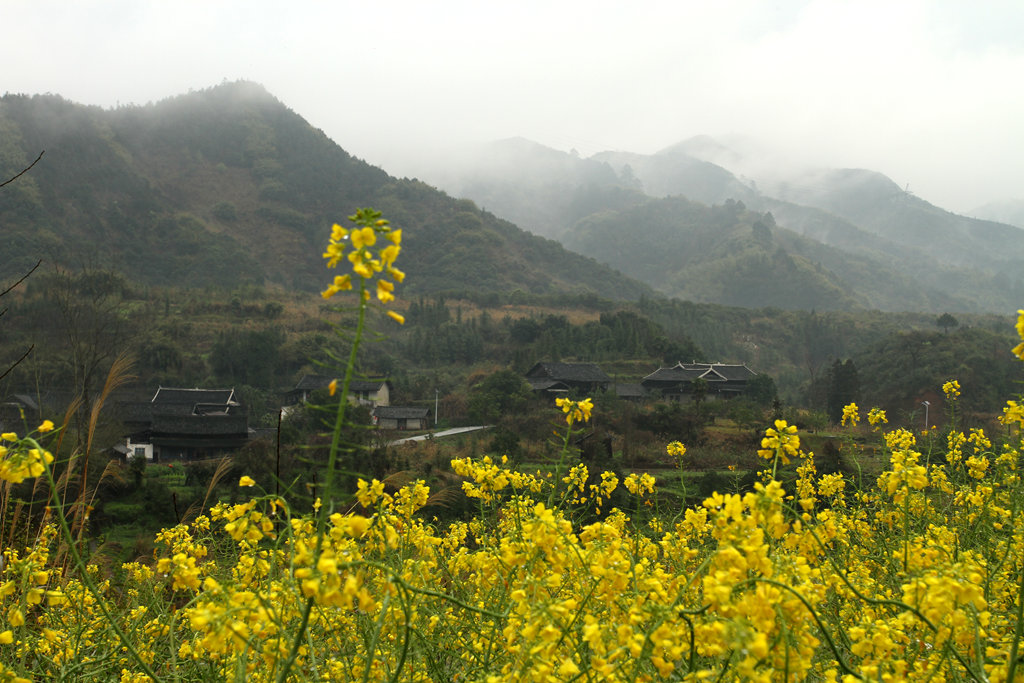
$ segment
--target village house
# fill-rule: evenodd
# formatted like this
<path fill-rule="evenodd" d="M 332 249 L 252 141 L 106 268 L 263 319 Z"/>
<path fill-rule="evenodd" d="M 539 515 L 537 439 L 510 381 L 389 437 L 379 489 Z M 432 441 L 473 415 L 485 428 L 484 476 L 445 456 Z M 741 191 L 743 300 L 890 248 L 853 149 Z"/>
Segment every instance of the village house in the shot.
<path fill-rule="evenodd" d="M 188 461 L 218 457 L 235 451 L 250 440 L 247 411 L 236 399 L 233 389 L 186 389 L 160 387 L 148 402 L 129 403 L 122 405 L 125 425 L 130 432 L 126 438 L 125 453 L 130 458 L 142 457 L 149 462 Z"/>
<path fill-rule="evenodd" d="M 701 387 L 707 400 L 726 399 L 740 395 L 748 389 L 749 383 L 757 374 L 742 364 L 704 363 L 680 363 L 671 367 L 659 369 L 645 377 L 640 384 L 649 392 L 657 391 L 666 399 L 686 402 L 692 400 Z"/>
<path fill-rule="evenodd" d="M 428 429 L 431 425 L 431 409 L 424 407 L 382 406 L 378 406 L 373 409 L 372 415 L 374 423 L 378 429 L 387 430 L 421 430 Z"/>
<path fill-rule="evenodd" d="M 393 390 L 391 383 L 387 380 L 364 380 L 354 379 L 350 382 L 349 391 L 349 397 L 352 402 L 370 407 L 390 405 L 391 397 Z M 328 389 L 333 377 L 322 375 L 307 374 L 303 376 L 292 390 L 288 391 L 284 397 L 284 406 L 290 406 L 298 405 L 308 402 L 315 391 Z"/>
<path fill-rule="evenodd" d="M 574 391 L 578 393 L 592 393 L 609 389 L 614 381 L 594 363 L 537 362 L 524 376 L 534 392 L 552 395 L 564 395 Z"/>

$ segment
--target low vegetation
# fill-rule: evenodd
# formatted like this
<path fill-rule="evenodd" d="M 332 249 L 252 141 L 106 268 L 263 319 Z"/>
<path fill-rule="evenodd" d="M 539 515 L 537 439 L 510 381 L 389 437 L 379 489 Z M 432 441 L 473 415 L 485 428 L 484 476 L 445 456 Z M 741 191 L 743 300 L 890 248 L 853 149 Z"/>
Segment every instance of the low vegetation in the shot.
<path fill-rule="evenodd" d="M 47 419 L 29 432 L 0 434 L 5 517 L 22 542 L 5 551 L 0 588 L 0 676 L 5 680 L 405 680 L 694 681 L 1019 680 L 1024 617 L 1024 526 L 1020 522 L 1023 407 L 1008 401 L 994 430 L 965 426 L 965 386 L 950 378 L 937 391 L 947 409 L 942 429 L 890 429 L 886 410 L 843 405 L 838 425 L 811 434 L 780 414 L 753 440 L 739 415 L 707 428 L 747 451 L 741 460 L 703 463 L 700 478 L 694 476 L 701 446 L 676 437 L 690 412 L 632 423 L 662 441 L 656 458 L 616 471 L 631 455 L 611 453 L 591 438 L 606 399 L 559 398 L 554 438 L 526 457 L 512 428 L 491 435 L 503 455 L 457 457 L 426 480 L 397 474 L 362 478 L 351 471 L 372 448 L 346 400 L 335 401 L 327 440 L 317 443 L 325 467 L 307 507 L 305 483 L 250 470 L 232 478 L 233 496 L 156 534 L 151 555 L 125 564 L 104 563 L 86 533 L 91 497 L 68 492 L 70 463 L 58 460 L 64 430 Z M 336 225 L 326 257 L 341 268 L 322 296 L 355 294 L 347 313 L 355 324 L 330 393 L 346 397 L 372 311 L 391 324 L 405 322 L 394 296 L 405 276 L 396 266 L 403 237 L 374 211 L 359 212 L 351 230 Z M 9 492 L 29 484 L 47 504 L 25 511 Z M 188 480 L 172 467 L 161 484 L 170 489 L 187 487 Z M 508 376 L 480 383 L 486 401 Z M 437 444 L 426 444 L 423 455 L 441 458 Z M 1024 311 L 1017 329 L 1024 340 Z"/>

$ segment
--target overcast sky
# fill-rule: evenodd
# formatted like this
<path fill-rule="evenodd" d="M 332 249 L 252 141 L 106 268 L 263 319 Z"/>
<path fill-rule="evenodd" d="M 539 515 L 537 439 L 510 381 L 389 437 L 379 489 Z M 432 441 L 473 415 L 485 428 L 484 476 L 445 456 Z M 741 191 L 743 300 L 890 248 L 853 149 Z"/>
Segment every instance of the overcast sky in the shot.
<path fill-rule="evenodd" d="M 0 0 L 2 24 L 0 92 L 59 94 L 77 102 L 107 106 L 154 101 L 238 78 L 256 81 L 351 153 L 400 176 L 410 172 L 412 155 L 458 143 L 519 136 L 586 156 L 606 149 L 651 153 L 697 134 L 749 136 L 784 153 L 788 160 L 878 170 L 932 203 L 961 213 L 993 200 L 1024 197 L 1024 1 L 817 0 L 786 2 L 743 0 L 605 1 L 293 0 L 289 2 L 193 0 Z"/>

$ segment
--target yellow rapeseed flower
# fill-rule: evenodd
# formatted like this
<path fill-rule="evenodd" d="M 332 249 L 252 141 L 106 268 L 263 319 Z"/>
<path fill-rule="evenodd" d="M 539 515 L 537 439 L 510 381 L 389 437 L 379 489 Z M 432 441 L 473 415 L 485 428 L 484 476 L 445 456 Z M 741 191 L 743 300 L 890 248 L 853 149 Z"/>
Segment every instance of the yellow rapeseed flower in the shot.
<path fill-rule="evenodd" d="M 250 487 L 254 486 L 256 482 L 252 478 L 247 475 L 245 475 L 240 478 L 238 486 L 243 487 Z"/>
<path fill-rule="evenodd" d="M 771 460 L 778 456 L 784 465 L 789 463 L 789 457 L 797 457 L 800 446 L 800 442 L 795 425 L 790 425 L 784 420 L 775 420 L 774 427 L 769 427 L 766 431 L 766 436 L 762 439 L 761 448 L 758 452 L 759 457 Z"/>
<path fill-rule="evenodd" d="M 560 407 L 566 415 L 566 422 L 570 426 L 576 422 L 582 421 L 585 422 L 590 420 L 593 407 L 592 399 L 586 398 L 579 401 L 575 401 L 567 398 L 556 398 L 556 406 Z"/>
<path fill-rule="evenodd" d="M 960 383 L 956 380 L 951 380 L 943 383 L 942 389 L 948 400 L 956 400 L 960 395 Z"/>
<path fill-rule="evenodd" d="M 355 249 L 361 249 L 365 247 L 373 246 L 376 242 L 376 234 L 372 226 L 359 229 L 353 230 L 350 236 L 352 244 Z"/>

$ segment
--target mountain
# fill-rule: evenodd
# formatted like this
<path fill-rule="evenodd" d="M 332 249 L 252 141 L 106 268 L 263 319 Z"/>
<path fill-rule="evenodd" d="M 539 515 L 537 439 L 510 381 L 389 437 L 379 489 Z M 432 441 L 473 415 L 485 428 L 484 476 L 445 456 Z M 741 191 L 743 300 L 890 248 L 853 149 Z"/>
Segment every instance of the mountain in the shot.
<path fill-rule="evenodd" d="M 586 160 L 524 141 L 494 143 L 468 166 L 450 165 L 445 179 L 434 176 L 442 187 L 491 206 L 502 215 L 515 215 L 520 226 L 563 241 L 570 249 L 591 256 L 643 281 L 666 294 L 711 302 L 750 306 L 849 308 L 931 311 L 1002 311 L 1015 309 L 1024 294 L 1024 279 L 1018 266 L 1024 256 L 1024 233 L 1010 226 L 958 216 L 907 194 L 882 174 L 852 169 L 810 171 L 750 156 L 751 144 L 741 153 L 702 135 L 650 155 L 604 151 Z M 788 259 L 770 260 L 775 252 L 750 251 L 749 234 L 757 215 L 725 227 L 713 211 L 695 211 L 677 197 L 717 208 L 731 201 L 761 216 L 768 213 Z M 769 268 L 775 287 L 761 287 L 757 278 L 735 278 L 756 268 Z M 643 244 L 647 252 L 641 256 L 631 246 L 611 247 L 628 233 L 632 246 Z M 664 239 L 655 245 L 645 238 L 653 230 Z M 694 245 L 706 245 L 714 235 L 715 249 L 694 249 Z M 641 214 L 655 223 L 638 222 Z"/>
<path fill-rule="evenodd" d="M 4 229 L 0 258 L 8 272 L 22 272 L 39 259 L 72 267 L 87 265 L 114 268 L 136 284 L 233 288 L 242 283 L 274 283 L 284 287 L 314 290 L 322 288 L 327 274 L 321 256 L 332 222 L 342 222 L 360 206 L 375 206 L 404 231 L 401 268 L 408 273 L 406 292 L 461 291 L 597 293 L 606 298 L 636 299 L 652 290 L 593 260 L 568 252 L 556 243 L 528 233 L 465 200 L 455 199 L 417 180 L 397 179 L 349 154 L 258 85 L 239 81 L 152 104 L 107 110 L 75 104 L 56 96 L 7 95 L 0 99 L 0 178 L 7 179 L 28 165 L 42 149 L 45 157 L 28 173 L 0 190 L 0 223 Z"/>
<path fill-rule="evenodd" d="M 919 250 L 941 264 L 969 268 L 1016 277 L 1024 254 L 1024 233 L 1010 225 L 961 216 L 939 208 L 901 188 L 883 174 L 863 169 L 823 169 L 808 172 L 772 183 L 762 182 L 758 185 L 764 194 L 787 202 L 819 208 L 849 221 L 866 231 L 901 245 Z"/>
<path fill-rule="evenodd" d="M 554 150 L 522 138 L 510 138 L 491 143 L 463 149 L 446 158 L 444 166 L 424 169 L 430 181 L 454 196 L 470 198 L 479 205 L 538 235 L 557 240 L 578 220 L 600 210 L 622 208 L 644 199 L 638 182 L 629 176 L 629 170 L 619 173 L 600 159 L 588 159 Z"/>
<path fill-rule="evenodd" d="M 677 196 L 658 199 L 651 198 L 625 211 L 600 213 L 578 222 L 563 238 L 567 247 L 606 262 L 619 264 L 625 274 L 655 285 L 667 295 L 693 301 L 755 308 L 766 307 L 801 310 L 958 310 L 968 304 L 964 299 L 918 285 L 905 274 L 867 257 L 842 251 L 803 236 L 776 223 L 773 214 L 751 211 L 741 202 L 730 200 L 721 205 L 709 206 Z"/>
<path fill-rule="evenodd" d="M 1024 230 L 1024 200 L 1004 200 L 1002 201 L 992 202 L 976 208 L 970 212 L 972 216 L 982 219 L 1008 224 Z"/>

